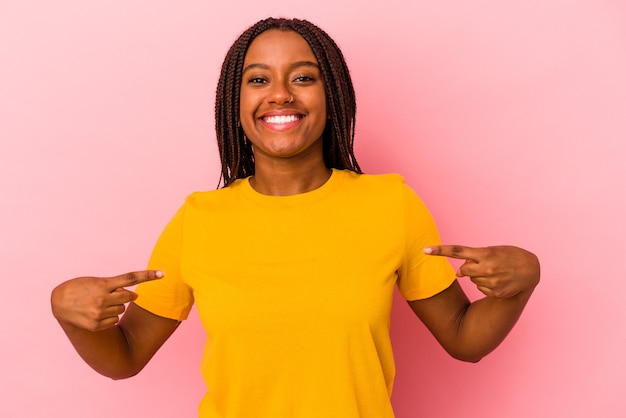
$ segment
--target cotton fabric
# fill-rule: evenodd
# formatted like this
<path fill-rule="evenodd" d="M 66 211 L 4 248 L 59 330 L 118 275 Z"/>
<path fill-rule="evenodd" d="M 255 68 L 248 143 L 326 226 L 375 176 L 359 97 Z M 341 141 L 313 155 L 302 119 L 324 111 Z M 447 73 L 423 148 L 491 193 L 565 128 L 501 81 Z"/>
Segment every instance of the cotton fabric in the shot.
<path fill-rule="evenodd" d="M 289 196 L 268 196 L 255 192 L 248 179 L 238 180 L 224 189 L 191 194 L 164 230 L 154 249 L 148 268 L 164 270 L 165 278 L 138 286 L 136 304 L 157 315 L 183 321 L 195 302 L 207 336 L 201 371 L 208 388 L 199 408 L 201 418 L 231 417 L 376 418 L 394 417 L 390 402 L 395 370 L 389 334 L 390 313 L 395 285 L 406 300 L 428 298 L 447 288 L 455 278 L 454 271 L 445 258 L 424 255 L 423 247 L 439 244 L 439 237 L 432 217 L 423 203 L 398 175 L 361 175 L 350 171 L 333 170 L 331 177 L 322 187 L 307 193 Z"/>

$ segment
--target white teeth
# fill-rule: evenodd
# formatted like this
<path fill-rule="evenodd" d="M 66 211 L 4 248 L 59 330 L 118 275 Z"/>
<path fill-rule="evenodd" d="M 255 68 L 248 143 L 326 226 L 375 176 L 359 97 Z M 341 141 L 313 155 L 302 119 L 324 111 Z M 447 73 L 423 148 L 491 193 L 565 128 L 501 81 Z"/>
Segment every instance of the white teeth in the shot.
<path fill-rule="evenodd" d="M 283 124 L 296 121 L 300 119 L 298 115 L 292 115 L 284 116 L 280 115 L 282 116 L 269 116 L 264 118 L 264 119 L 267 123 L 276 124 Z"/>

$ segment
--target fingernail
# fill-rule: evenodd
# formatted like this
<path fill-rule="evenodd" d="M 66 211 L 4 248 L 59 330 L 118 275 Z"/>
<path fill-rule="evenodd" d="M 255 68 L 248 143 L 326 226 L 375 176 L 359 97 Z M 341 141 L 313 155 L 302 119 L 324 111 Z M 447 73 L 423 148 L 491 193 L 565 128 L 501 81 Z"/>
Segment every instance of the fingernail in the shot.
<path fill-rule="evenodd" d="M 431 254 L 433 253 L 433 249 L 429 247 L 427 247 L 423 249 L 423 252 L 427 254 Z"/>
<path fill-rule="evenodd" d="M 161 278 L 164 277 L 164 273 L 161 271 L 156 271 L 155 274 L 157 278 Z"/>

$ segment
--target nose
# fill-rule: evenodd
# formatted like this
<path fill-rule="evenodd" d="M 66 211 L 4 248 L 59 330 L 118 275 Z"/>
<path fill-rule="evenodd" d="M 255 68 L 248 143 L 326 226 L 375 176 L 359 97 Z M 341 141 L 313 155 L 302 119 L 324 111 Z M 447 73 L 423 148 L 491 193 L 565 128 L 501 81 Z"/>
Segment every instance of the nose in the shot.
<path fill-rule="evenodd" d="M 277 82 L 272 83 L 272 84 L 268 99 L 270 103 L 274 103 L 277 104 L 282 105 L 294 102 L 293 96 L 287 84 L 283 82 Z"/>

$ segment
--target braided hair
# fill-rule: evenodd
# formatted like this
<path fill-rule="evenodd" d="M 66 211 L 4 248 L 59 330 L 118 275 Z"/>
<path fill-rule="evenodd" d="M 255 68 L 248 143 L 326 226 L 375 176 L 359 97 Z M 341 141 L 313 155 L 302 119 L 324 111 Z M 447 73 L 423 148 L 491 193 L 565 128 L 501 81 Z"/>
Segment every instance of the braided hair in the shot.
<path fill-rule="evenodd" d="M 239 123 L 240 114 L 240 92 L 244 59 L 249 46 L 258 35 L 270 29 L 293 31 L 301 35 L 309 45 L 318 61 L 327 99 L 328 119 L 323 134 L 323 155 L 325 165 L 330 168 L 346 169 L 362 173 L 353 151 L 356 108 L 355 93 L 345 60 L 339 48 L 326 32 L 306 20 L 277 18 L 268 18 L 258 22 L 241 34 L 228 51 L 222 66 L 216 93 L 215 118 L 217 139 L 222 168 L 220 181 L 225 188 L 235 180 L 254 175 L 255 169 L 252 145 L 245 135 Z"/>

